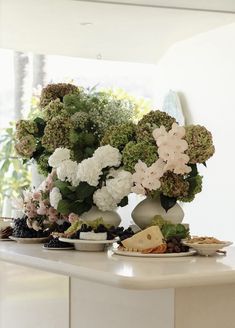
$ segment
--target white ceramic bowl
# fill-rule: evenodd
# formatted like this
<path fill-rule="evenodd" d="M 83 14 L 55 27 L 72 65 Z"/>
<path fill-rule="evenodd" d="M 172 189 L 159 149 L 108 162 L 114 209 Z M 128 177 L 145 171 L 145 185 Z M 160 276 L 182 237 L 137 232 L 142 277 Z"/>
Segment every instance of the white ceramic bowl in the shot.
<path fill-rule="evenodd" d="M 74 246 L 75 250 L 82 251 L 91 252 L 95 252 L 104 251 L 106 246 L 106 245 L 111 244 L 117 241 L 117 239 L 111 240 L 102 240 L 98 241 L 88 240 L 72 239 L 68 238 L 60 237 L 59 240 L 65 242 L 74 244 Z"/>
<path fill-rule="evenodd" d="M 223 242 L 220 244 L 209 244 L 191 243 L 186 241 L 182 241 L 183 244 L 188 246 L 191 248 L 192 248 L 197 251 L 198 254 L 205 256 L 211 256 L 215 254 L 216 254 L 217 251 L 225 247 L 232 245 L 234 243 L 227 241 Z"/>

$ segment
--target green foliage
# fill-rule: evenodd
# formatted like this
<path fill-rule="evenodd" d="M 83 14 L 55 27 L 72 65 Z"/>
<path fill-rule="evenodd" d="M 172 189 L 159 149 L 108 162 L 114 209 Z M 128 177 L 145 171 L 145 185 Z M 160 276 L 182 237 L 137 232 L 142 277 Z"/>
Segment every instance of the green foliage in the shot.
<path fill-rule="evenodd" d="M 57 210 L 60 214 L 67 215 L 71 213 L 75 213 L 79 215 L 80 215 L 91 208 L 92 204 L 92 198 L 93 194 L 96 189 L 96 187 L 90 186 L 88 183 L 84 182 L 80 182 L 78 186 L 76 187 L 71 186 L 68 182 L 65 182 L 59 180 L 55 181 L 55 186 L 60 189 L 60 191 L 63 197 L 63 199 L 59 202 Z"/>
<path fill-rule="evenodd" d="M 159 226 L 160 229 L 162 229 L 162 228 L 165 224 L 169 224 L 170 222 L 168 221 L 163 219 L 161 215 L 155 215 L 151 221 L 151 222 L 150 226 L 154 226 L 155 225 Z"/>
<path fill-rule="evenodd" d="M 98 91 L 94 88 L 89 91 L 71 84 L 61 83 L 49 85 L 43 89 L 40 98 L 34 97 L 32 103 L 33 111 L 36 115 L 31 111 L 29 119 L 17 125 L 16 133 L 17 139 L 17 150 L 19 155 L 27 159 L 33 158 L 37 162 L 40 172 L 44 174 L 48 173 L 50 170 L 46 164 L 46 160 L 53 152 L 57 147 L 65 147 L 71 150 L 72 158 L 78 162 L 93 155 L 94 151 L 100 146 L 101 140 L 108 129 L 112 126 L 117 126 L 121 124 L 131 124 L 126 126 L 126 135 L 117 142 L 121 143 L 120 147 L 124 147 L 127 142 L 134 137 L 135 130 L 132 120 L 137 121 L 150 110 L 150 103 L 142 99 L 136 99 L 120 89 L 114 91 L 110 90 L 104 90 Z"/>
<path fill-rule="evenodd" d="M 166 240 L 169 238 L 174 237 L 178 237 L 182 239 L 184 239 L 188 237 L 189 235 L 189 229 L 187 229 L 184 225 L 180 224 L 177 224 L 167 223 L 163 225 L 161 229 L 163 235 Z"/>
<path fill-rule="evenodd" d="M 16 141 L 14 137 L 14 126 L 12 123 L 9 128 L 2 130 L 0 136 L 0 182 L 1 180 L 0 189 L 0 214 L 3 206 L 3 201 L 5 196 L 12 198 L 16 198 L 20 196 L 22 192 L 22 189 L 25 189 L 29 187 L 31 178 L 28 169 L 28 165 L 23 163 L 23 160 L 17 154 L 15 150 L 15 145 Z"/>

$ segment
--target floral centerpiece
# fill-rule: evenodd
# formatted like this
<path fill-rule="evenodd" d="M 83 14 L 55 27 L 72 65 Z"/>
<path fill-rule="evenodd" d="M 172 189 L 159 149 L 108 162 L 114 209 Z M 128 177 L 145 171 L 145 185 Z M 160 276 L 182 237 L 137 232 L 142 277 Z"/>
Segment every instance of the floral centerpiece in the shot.
<path fill-rule="evenodd" d="M 174 118 L 163 112 L 157 110 L 146 114 L 136 125 L 132 123 L 127 123 L 112 127 L 105 134 L 101 142 L 103 144 L 109 144 L 119 149 L 122 154 L 123 165 L 124 169 L 132 173 L 132 178 L 134 185 L 131 191 L 139 194 L 149 196 L 153 198 L 160 198 L 162 207 L 167 211 L 176 204 L 177 200 L 184 202 L 189 202 L 194 199 L 196 194 L 202 190 L 202 176 L 199 174 L 197 165 L 202 164 L 206 165 L 206 161 L 214 154 L 214 147 L 211 133 L 204 126 L 196 125 L 191 125 L 183 127 L 178 125 Z"/>
<path fill-rule="evenodd" d="M 129 100 L 123 99 L 119 99 L 109 92 L 101 91 L 89 91 L 71 84 L 61 83 L 56 84 L 50 84 L 43 89 L 40 97 L 39 106 L 40 110 L 38 116 L 34 119 L 18 121 L 16 125 L 16 140 L 17 138 L 16 150 L 20 156 L 26 159 L 33 159 L 37 162 L 40 173 L 47 175 L 51 169 L 48 164 L 48 160 L 51 154 L 59 147 L 67 148 L 71 150 L 71 157 L 75 162 L 80 162 L 84 159 L 91 157 L 95 150 L 99 147 L 101 138 L 110 125 L 117 125 L 128 122 L 132 119 L 134 112 L 135 104 Z"/>
<path fill-rule="evenodd" d="M 125 206 L 128 202 L 128 194 L 132 192 L 146 196 L 154 200 L 159 200 L 162 207 L 166 213 L 176 205 L 177 201 L 186 202 L 191 202 L 202 189 L 202 177 L 198 170 L 198 164 L 205 164 L 214 152 L 214 147 L 211 133 L 203 126 L 197 125 L 179 126 L 174 118 L 164 112 L 158 110 L 149 112 L 135 124 L 133 120 L 133 103 L 115 98 L 110 93 L 100 92 L 89 92 L 79 87 L 69 84 L 58 83 L 49 85 L 42 90 L 40 101 L 40 115 L 34 119 L 28 120 L 21 120 L 17 123 L 16 132 L 17 143 L 16 150 L 22 156 L 28 159 L 35 159 L 41 172 L 49 176 L 39 190 L 35 190 L 29 193 L 24 203 L 25 213 L 28 217 L 28 224 L 33 225 L 34 218 L 38 223 L 34 227 L 41 227 L 41 222 L 66 220 L 72 212 L 79 216 L 88 211 L 94 206 L 103 212 L 115 210 L 119 206 Z"/>
<path fill-rule="evenodd" d="M 119 206 L 125 206 L 128 202 L 128 196 L 131 191 L 132 183 L 132 174 L 121 167 L 122 157 L 118 149 L 108 145 L 98 148 L 90 158 L 86 159 L 79 163 L 75 161 L 71 160 L 71 151 L 66 148 L 57 148 L 49 158 L 48 162 L 52 171 L 38 189 L 33 191 L 24 192 L 24 197 L 23 204 L 24 212 L 28 217 L 27 222 L 28 226 L 37 229 L 42 229 L 43 226 L 54 222 L 61 223 L 65 220 L 72 220 L 73 215 L 79 216 L 88 211 L 95 205 L 100 211 L 101 215 L 107 211 L 114 211 Z"/>

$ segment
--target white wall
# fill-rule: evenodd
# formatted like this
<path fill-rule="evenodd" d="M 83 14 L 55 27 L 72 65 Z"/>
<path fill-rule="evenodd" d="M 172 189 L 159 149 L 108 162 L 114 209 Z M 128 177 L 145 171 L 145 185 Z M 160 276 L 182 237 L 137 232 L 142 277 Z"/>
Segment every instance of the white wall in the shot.
<path fill-rule="evenodd" d="M 204 176 L 203 191 L 197 195 L 194 201 L 184 206 L 186 215 L 184 221 L 190 223 L 192 234 L 215 235 L 221 238 L 235 241 L 235 116 L 235 23 L 197 36 L 189 40 L 174 45 L 163 58 L 157 68 L 156 98 L 161 102 L 163 96 L 170 88 L 180 93 L 183 106 L 189 122 L 204 125 L 213 133 L 216 150 L 215 156 L 208 161 L 208 168 L 199 167 Z"/>

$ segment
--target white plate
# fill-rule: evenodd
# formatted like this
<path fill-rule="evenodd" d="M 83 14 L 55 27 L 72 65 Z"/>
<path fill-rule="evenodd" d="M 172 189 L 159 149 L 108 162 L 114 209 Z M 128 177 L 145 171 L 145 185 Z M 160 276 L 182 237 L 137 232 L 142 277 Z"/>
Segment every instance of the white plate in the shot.
<path fill-rule="evenodd" d="M 117 239 L 111 240 L 102 240 L 98 241 L 92 240 L 72 239 L 68 238 L 60 237 L 59 240 L 65 242 L 74 244 L 74 246 L 76 250 L 85 251 L 102 251 L 105 249 L 105 245 L 110 244 L 111 244 L 117 241 Z"/>
<path fill-rule="evenodd" d="M 233 244 L 232 242 L 226 241 L 220 244 L 206 244 L 194 243 L 190 243 L 186 241 L 182 241 L 183 244 L 188 246 L 196 250 L 200 255 L 209 256 L 216 254 L 217 251 L 225 247 L 227 247 Z"/>
<path fill-rule="evenodd" d="M 169 253 L 155 254 L 151 253 L 145 254 L 139 252 L 135 252 L 125 251 L 115 248 L 114 248 L 111 250 L 115 253 L 114 254 L 125 256 L 136 257 L 155 258 L 163 258 L 176 257 L 180 257 L 191 256 L 197 253 L 196 252 L 196 251 L 191 249 L 187 252 L 175 253 Z"/>
<path fill-rule="evenodd" d="M 47 241 L 48 239 L 48 237 L 36 238 L 20 238 L 12 236 L 10 236 L 9 239 L 13 240 L 19 243 L 25 243 L 29 244 L 38 243 L 43 243 Z"/>
<path fill-rule="evenodd" d="M 0 238 L 0 241 L 13 241 L 9 238 L 11 237 L 7 238 Z"/>
<path fill-rule="evenodd" d="M 61 248 L 57 248 L 53 247 L 55 248 L 51 247 L 47 247 L 43 245 L 42 248 L 48 250 L 74 250 L 74 247 L 72 246 L 65 247 Z"/>

